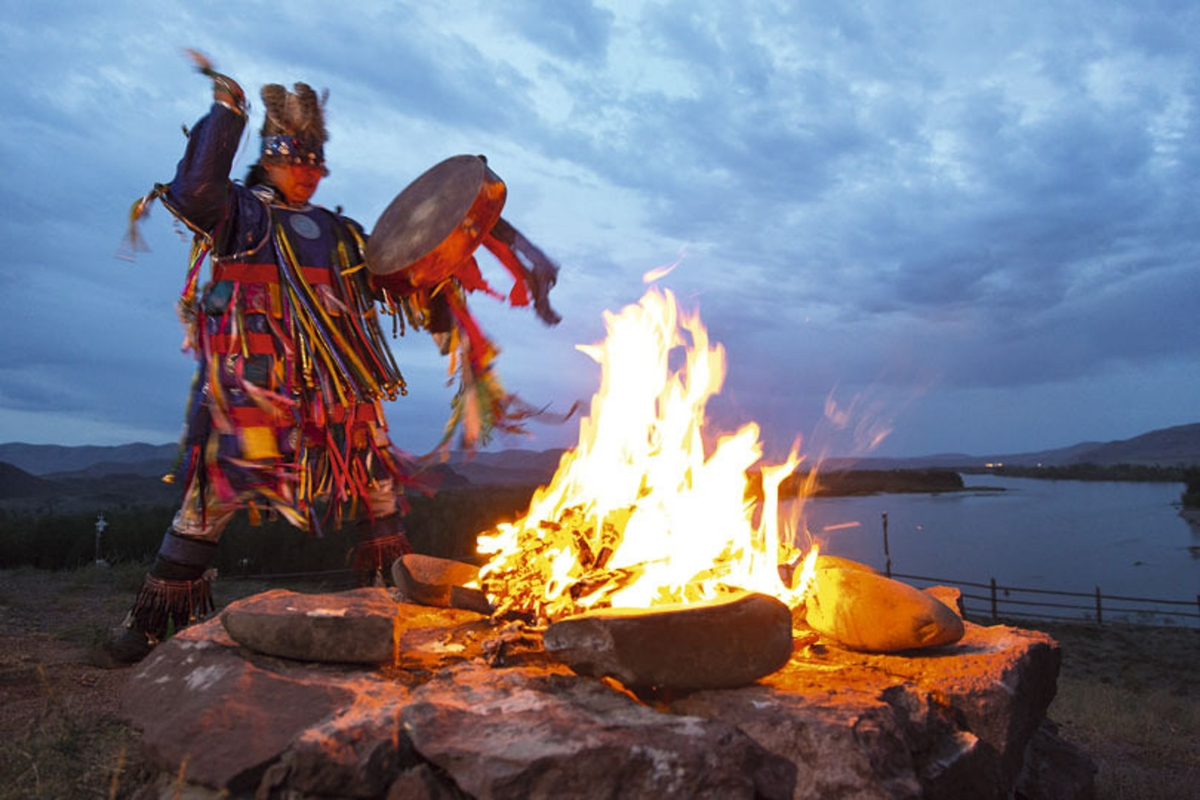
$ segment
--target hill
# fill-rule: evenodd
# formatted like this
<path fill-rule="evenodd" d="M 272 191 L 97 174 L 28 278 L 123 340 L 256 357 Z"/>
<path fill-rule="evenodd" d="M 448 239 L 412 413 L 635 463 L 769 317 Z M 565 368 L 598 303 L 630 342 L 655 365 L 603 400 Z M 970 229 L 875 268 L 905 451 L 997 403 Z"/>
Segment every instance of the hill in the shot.
<path fill-rule="evenodd" d="M 61 486 L 53 481 L 37 477 L 9 463 L 0 462 L 0 499 L 21 498 L 35 498 L 49 496 L 61 490 Z"/>
<path fill-rule="evenodd" d="M 1084 442 L 1061 448 L 1027 452 L 974 455 L 954 453 L 898 458 L 827 458 L 820 464 L 824 470 L 864 469 L 877 470 L 943 468 L 959 469 L 978 468 L 989 463 L 1002 463 L 1008 466 L 1028 466 L 1065 467 L 1088 464 L 1102 466 L 1129 465 L 1163 467 L 1200 466 L 1200 422 L 1152 431 L 1129 439 L 1104 442 Z"/>
<path fill-rule="evenodd" d="M 158 479 L 169 471 L 177 452 L 175 444 L 68 447 L 9 443 L 0 445 L 0 501 L 7 508 L 41 507 L 49 498 L 59 510 L 111 507 L 115 504 L 138 505 L 174 503 L 178 491 Z M 1147 432 L 1129 439 L 1104 442 L 1084 442 L 1058 449 L 1018 453 L 978 455 L 951 453 L 905 458 L 827 458 L 819 465 L 822 473 L 906 470 L 977 470 L 989 463 L 1002 463 L 1007 467 L 1070 467 L 1080 465 L 1154 467 L 1200 466 L 1200 422 Z M 564 451 L 512 449 L 494 452 L 451 452 L 445 464 L 429 467 L 438 484 L 446 488 L 466 485 L 508 487 L 545 485 L 551 479 Z"/>
<path fill-rule="evenodd" d="M 178 444 L 166 444 L 154 445 L 143 443 L 135 443 L 116 446 L 80 446 L 38 445 L 22 443 L 0 443 L 0 462 L 6 462 L 34 475 L 48 475 L 52 473 L 71 472 L 85 470 L 100 464 L 125 465 L 145 465 L 147 461 L 163 465 L 157 468 L 159 476 L 168 470 L 178 451 Z M 133 470 L 139 474 L 148 474 L 140 469 Z M 112 469 L 108 473 L 128 470 Z"/>
<path fill-rule="evenodd" d="M 1062 464 L 1075 464 L 1092 463 L 1101 465 L 1128 464 L 1173 466 L 1178 465 L 1200 465 L 1200 422 L 1152 431 L 1130 439 L 1097 444 L 1078 452 L 1070 453 Z"/>

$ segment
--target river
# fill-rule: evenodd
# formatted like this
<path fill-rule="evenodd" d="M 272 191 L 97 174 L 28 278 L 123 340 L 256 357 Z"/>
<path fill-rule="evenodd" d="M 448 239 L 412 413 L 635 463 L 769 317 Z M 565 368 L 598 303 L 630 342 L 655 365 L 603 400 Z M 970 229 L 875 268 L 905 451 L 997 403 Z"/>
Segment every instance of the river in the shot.
<path fill-rule="evenodd" d="M 805 525 L 822 543 L 822 551 L 857 560 L 885 570 L 881 514 L 886 514 L 893 572 L 986 584 L 992 579 L 1005 586 L 1093 593 L 1098 585 L 1103 594 L 1192 602 L 1181 610 L 1196 614 L 1200 582 L 1200 533 L 1179 516 L 1178 502 L 1184 485 L 1171 483 L 1056 481 L 988 475 L 963 475 L 967 491 L 935 494 L 885 494 L 862 497 L 812 498 L 804 504 Z M 968 610 L 987 604 L 967 599 Z M 1083 611 L 1058 611 L 1067 616 L 1083 616 Z M 1062 602 L 1087 604 L 1087 599 L 1069 598 Z M 986 589 L 968 589 L 968 593 L 987 593 Z"/>

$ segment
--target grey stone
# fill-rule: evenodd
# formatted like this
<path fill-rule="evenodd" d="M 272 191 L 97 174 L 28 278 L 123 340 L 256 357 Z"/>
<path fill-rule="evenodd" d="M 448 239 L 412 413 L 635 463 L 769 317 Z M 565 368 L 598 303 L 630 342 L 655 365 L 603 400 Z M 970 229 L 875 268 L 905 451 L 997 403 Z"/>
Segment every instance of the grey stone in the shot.
<path fill-rule="evenodd" d="M 962 592 L 960 588 L 941 585 L 927 587 L 922 590 L 949 608 L 957 615 L 961 618 L 964 617 L 965 611 Z"/>
<path fill-rule="evenodd" d="M 416 554 L 408 554 L 393 562 L 392 569 L 393 580 L 402 599 L 412 603 L 435 607 L 466 609 L 486 615 L 492 614 L 492 608 L 483 592 L 476 588 L 468 588 L 465 584 L 478 581 L 479 568 L 463 562 Z"/>
<path fill-rule="evenodd" d="M 790 798 L 794 790 L 796 766 L 767 752 L 737 728 L 718 720 L 660 713 L 599 682 L 580 678 L 560 666 L 496 670 L 471 662 L 449 669 L 418 689 L 402 713 L 404 730 L 418 751 L 445 772 L 465 792 L 479 798 L 574 797 L 733 798 Z"/>
<path fill-rule="evenodd" d="M 826 638 L 799 648 L 782 668 L 743 688 L 660 695 L 653 707 L 641 702 L 614 681 L 584 678 L 537 649 L 522 649 L 517 667 L 499 669 L 486 666 L 489 643 L 506 635 L 472 612 L 400 604 L 397 618 L 402 658 L 395 666 L 333 665 L 271 657 L 237 645 L 216 620 L 190 627 L 157 648 L 131 674 L 124 698 L 125 716 L 143 731 L 142 748 L 169 779 L 164 785 L 180 796 L 347 797 L 436 798 L 568 795 L 702 797 L 1010 798 L 1018 785 L 1034 797 L 1065 796 L 1085 800 L 1086 784 L 1050 780 L 1088 761 L 1062 742 L 1072 758 L 1064 760 L 1038 729 L 1053 696 L 1060 652 L 1045 633 L 966 624 L 964 637 L 953 645 L 899 655 L 853 652 Z"/>
<path fill-rule="evenodd" d="M 463 792 L 451 781 L 443 777 L 427 764 L 423 763 L 404 772 L 394 781 L 389 789 L 386 800 L 468 800 L 470 796 Z"/>
<path fill-rule="evenodd" d="M 1058 669 L 1059 648 L 1048 635 L 999 626 L 986 628 L 967 623 L 964 638 L 952 646 L 915 655 L 869 654 L 828 646 L 809 648 L 755 686 L 729 691 L 698 692 L 671 703 L 672 711 L 721 719 L 738 727 L 772 752 L 785 757 L 799 768 L 795 797 L 810 800 L 828 797 L 905 797 L 1002 799 L 1011 796 L 1027 748 L 1052 698 Z"/>
<path fill-rule="evenodd" d="M 219 617 L 229 635 L 240 644 L 261 653 L 298 660 L 334 663 L 395 663 L 397 656 L 397 629 L 398 605 L 384 588 L 367 587 L 334 594 L 316 595 L 302 594 L 285 590 L 272 590 L 230 604 Z"/>
<path fill-rule="evenodd" d="M 615 677 L 629 687 L 689 690 L 744 686 L 782 667 L 792 655 L 791 611 L 777 599 L 762 594 L 741 592 L 710 603 L 654 607 L 648 610 L 626 609 L 601 609 L 552 623 L 544 634 L 545 651 L 583 675 Z"/>
<path fill-rule="evenodd" d="M 123 714 L 142 730 L 142 748 L 147 758 L 165 771 L 188 781 L 219 790 L 252 791 L 266 770 L 299 732 L 321 722 L 352 702 L 356 693 L 316 675 L 280 670 L 278 664 L 259 665 L 245 659 L 215 619 L 189 628 L 157 647 L 133 671 L 122 698 Z"/>
<path fill-rule="evenodd" d="M 961 638 L 964 630 L 962 619 L 934 597 L 911 586 L 871 572 L 853 569 L 828 568 L 816 570 L 805 604 L 805 619 L 812 628 L 852 649 L 874 652 L 893 652 L 951 644 Z"/>
<path fill-rule="evenodd" d="M 1092 800 L 1096 796 L 1095 777 L 1098 768 L 1094 761 L 1078 747 L 1060 738 L 1056 726 L 1048 720 L 1043 720 L 1030 744 L 1017 786 L 1019 796 L 1025 800 Z"/>
<path fill-rule="evenodd" d="M 841 569 L 862 571 L 878 575 L 878 571 L 867 565 L 853 560 L 838 556 L 829 555 L 822 553 L 817 556 L 815 569 Z"/>

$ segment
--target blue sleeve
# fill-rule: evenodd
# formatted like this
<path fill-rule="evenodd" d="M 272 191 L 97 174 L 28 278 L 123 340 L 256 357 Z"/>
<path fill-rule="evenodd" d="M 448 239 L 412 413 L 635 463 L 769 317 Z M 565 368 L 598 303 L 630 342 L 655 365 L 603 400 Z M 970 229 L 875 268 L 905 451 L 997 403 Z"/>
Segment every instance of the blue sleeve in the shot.
<path fill-rule="evenodd" d="M 195 230 L 211 233 L 227 214 L 230 203 L 232 186 L 229 175 L 245 124 L 245 116 L 235 112 L 222 105 L 214 103 L 210 112 L 192 128 L 184 155 L 177 165 L 176 173 L 168 188 L 164 202 L 174 214 Z"/>

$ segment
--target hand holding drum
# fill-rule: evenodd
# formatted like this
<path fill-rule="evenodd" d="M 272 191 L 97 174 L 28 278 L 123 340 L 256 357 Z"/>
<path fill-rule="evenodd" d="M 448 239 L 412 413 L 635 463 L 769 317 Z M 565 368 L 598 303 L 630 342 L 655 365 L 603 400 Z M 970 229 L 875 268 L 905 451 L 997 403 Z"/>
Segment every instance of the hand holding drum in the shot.
<path fill-rule="evenodd" d="M 416 290 L 431 290 L 448 280 L 456 280 L 468 291 L 487 287 L 479 275 L 472 253 L 482 244 L 498 259 L 516 282 L 508 298 L 513 305 L 527 305 L 532 301 L 537 315 L 548 324 L 554 325 L 561 319 L 549 304 L 548 293 L 557 281 L 558 266 L 501 216 L 507 193 L 505 184 L 481 156 L 459 155 L 445 160 L 426 171 L 396 197 L 380 216 L 366 246 L 367 263 L 374 285 L 402 297 Z"/>

